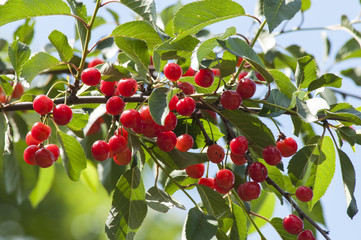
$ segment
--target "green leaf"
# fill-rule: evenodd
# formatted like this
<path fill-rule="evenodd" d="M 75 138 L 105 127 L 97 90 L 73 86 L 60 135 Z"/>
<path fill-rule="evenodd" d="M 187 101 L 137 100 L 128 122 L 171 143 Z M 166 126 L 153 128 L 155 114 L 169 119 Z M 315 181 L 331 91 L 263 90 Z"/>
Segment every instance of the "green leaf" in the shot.
<path fill-rule="evenodd" d="M 349 33 L 350 35 L 354 37 L 354 38 L 358 43 L 360 46 L 361 48 L 361 33 L 354 28 L 353 27 L 348 18 L 346 15 L 342 15 L 341 18 L 341 23 L 342 29 Z"/>
<path fill-rule="evenodd" d="M 87 161 L 87 167 L 81 172 L 80 181 L 84 184 L 90 187 L 91 190 L 92 188 L 92 191 L 96 192 L 97 190 L 99 179 L 97 170 L 93 163 L 88 160 Z"/>
<path fill-rule="evenodd" d="M 351 146 L 354 146 L 357 140 L 357 136 L 356 131 L 349 127 L 342 127 L 338 129 L 338 130 L 342 138 L 348 142 Z"/>
<path fill-rule="evenodd" d="M 329 109 L 330 107 L 324 99 L 320 98 L 313 98 L 306 101 L 302 101 L 298 98 L 296 98 L 297 113 L 299 114 L 299 115 L 304 121 L 309 123 L 312 122 L 318 121 L 317 113 L 322 110 Z"/>
<path fill-rule="evenodd" d="M 146 20 L 152 23 L 155 23 L 156 21 L 156 9 L 155 2 L 152 0 L 123 0 L 119 2 L 121 3 L 129 8 Z"/>
<path fill-rule="evenodd" d="M 182 239 L 187 240 L 210 240 L 215 235 L 217 231 L 218 223 L 216 219 L 213 216 L 202 213 L 198 208 L 194 207 L 195 208 L 190 209 L 186 220 L 183 228 Z"/>
<path fill-rule="evenodd" d="M 116 37 L 115 40 L 116 44 L 120 50 L 126 54 L 136 65 L 136 67 L 141 77 L 145 79 L 147 79 L 148 66 L 150 65 L 150 57 L 148 52 L 148 48 L 146 42 L 142 40 L 126 37 Z"/>
<path fill-rule="evenodd" d="M 357 58 L 361 57 L 361 49 L 359 44 L 355 38 L 352 38 L 346 42 L 339 50 L 336 54 L 335 59 L 337 62 L 352 58 Z"/>
<path fill-rule="evenodd" d="M 67 62 L 71 60 L 73 56 L 73 50 L 70 45 L 69 45 L 67 36 L 62 33 L 62 32 L 55 30 L 53 30 L 49 36 L 48 38 L 52 44 L 57 50 L 61 60 L 65 62 Z"/>
<path fill-rule="evenodd" d="M 297 61 L 297 65 L 295 75 L 296 85 L 300 88 L 307 88 L 311 82 L 313 82 L 317 77 L 317 66 L 315 60 L 310 56 L 303 56 L 305 57 L 298 58 Z"/>
<path fill-rule="evenodd" d="M 237 110 L 231 111 L 227 110 L 222 112 L 222 114 L 239 130 L 241 134 L 247 138 L 249 144 L 249 148 L 256 152 L 260 156 L 262 156 L 262 152 L 265 147 L 269 145 L 275 145 L 274 138 L 272 133 L 269 128 L 256 117 L 247 113 Z"/>
<path fill-rule="evenodd" d="M 347 154 L 340 149 L 338 149 L 339 160 L 340 160 L 342 176 L 346 198 L 347 206 L 348 206 L 347 211 L 348 216 L 352 219 L 356 214 L 358 210 L 355 197 L 354 195 L 356 180 L 356 176 L 354 167 Z"/>
<path fill-rule="evenodd" d="M 329 111 L 325 111 L 326 114 L 328 118 L 337 118 L 337 119 L 346 121 L 357 125 L 361 125 L 361 112 L 360 112 L 355 109 L 351 108 L 352 109 L 341 109 L 334 112 Z"/>
<path fill-rule="evenodd" d="M 145 41 L 147 44 L 150 50 L 151 50 L 157 45 L 162 43 L 162 39 L 159 36 L 156 31 L 149 22 L 143 21 L 130 21 L 132 22 L 127 22 L 123 24 L 116 27 L 110 35 L 110 36 L 117 37 L 126 37 L 133 38 Z"/>
<path fill-rule="evenodd" d="M 192 56 L 191 68 L 195 70 L 195 71 L 199 70 L 199 66 L 202 60 L 208 56 L 218 44 L 217 40 L 224 40 L 229 37 L 235 34 L 236 32 L 236 28 L 234 27 L 229 27 L 231 28 L 227 28 L 225 32 L 214 37 L 206 40 L 202 42 L 200 42 L 194 50 Z"/>
<path fill-rule="evenodd" d="M 67 0 L 68 4 L 69 4 L 74 15 L 78 16 L 86 22 L 88 18 L 87 13 L 86 5 L 79 1 L 75 0 Z M 82 46 L 83 51 L 84 50 L 86 39 L 87 29 L 81 21 L 77 19 L 76 22 L 76 30 L 78 34 L 77 36 L 76 34 L 76 39 L 80 38 Z"/>
<path fill-rule="evenodd" d="M 63 1 L 59 0 L 34 0 L 30 1 L 16 0 L 8 0 L 4 5 L 0 5 L 0 17 L 1 15 L 0 23 L 0 27 L 8 23 L 19 20 L 33 17 L 51 15 L 69 15 L 70 11 L 69 7 Z"/>
<path fill-rule="evenodd" d="M 353 67 L 355 68 L 351 68 L 344 70 L 340 71 L 342 72 L 340 73 L 346 77 L 351 78 L 357 86 L 361 86 L 361 68 L 359 67 Z"/>
<path fill-rule="evenodd" d="M 272 217 L 276 204 L 276 199 L 274 195 L 274 194 L 266 192 L 267 191 L 262 191 L 260 197 L 252 201 L 251 207 L 251 211 L 256 213 L 268 219 Z M 259 228 L 260 228 L 267 223 L 265 220 L 256 217 L 255 219 L 254 217 L 254 221 Z M 248 230 L 248 234 L 255 232 L 256 230 L 254 226 L 248 222 L 248 226 L 249 226 Z M 275 168 L 277 167 L 272 166 Z"/>
<path fill-rule="evenodd" d="M 288 165 L 288 174 L 293 184 L 293 185 L 297 186 L 298 185 L 302 185 L 302 181 L 305 177 L 306 176 L 309 165 L 312 159 L 317 157 L 314 152 L 316 148 L 316 145 L 307 145 L 309 146 L 305 146 L 296 152 L 296 153 L 291 159 Z"/>
<path fill-rule="evenodd" d="M 73 115 L 72 119 L 66 126 L 72 131 L 77 134 L 77 136 L 82 138 L 84 137 L 84 133 L 83 130 L 87 124 L 89 119 L 89 116 L 87 112 L 79 111 L 78 111 L 75 109 L 73 109 Z"/>
<path fill-rule="evenodd" d="M 113 191 L 116 186 L 117 182 L 122 175 L 123 175 L 127 168 L 127 166 L 123 165 L 122 166 L 118 165 L 113 161 L 112 160 L 110 161 L 103 161 L 99 163 L 101 167 L 98 168 L 99 174 L 99 178 L 102 184 L 109 194 L 113 192 Z"/>
<path fill-rule="evenodd" d="M 163 87 L 162 88 L 158 88 L 154 89 L 149 98 L 149 110 L 152 117 L 154 121 L 158 124 L 163 126 L 164 124 L 165 119 L 169 113 L 169 109 L 168 106 L 169 101 L 167 101 L 168 94 L 170 91 L 170 89 Z"/>
<path fill-rule="evenodd" d="M 308 89 L 309 92 L 315 90 L 319 88 L 328 86 L 331 87 L 340 88 L 342 84 L 342 78 L 339 77 L 331 73 L 326 73 L 319 78 L 309 84 Z"/>
<path fill-rule="evenodd" d="M 25 63 L 29 58 L 31 53 L 31 51 L 28 45 L 25 44 L 18 41 L 14 41 L 13 43 L 9 45 L 9 47 L 8 52 L 10 61 L 17 75 L 20 75 L 23 67 Z M 1 5 L 0 7 L 0 13 L 1 11 Z M 1 23 L 1 19 L 0 21 Z"/>
<path fill-rule="evenodd" d="M 197 183 L 198 181 L 198 179 L 194 179 L 189 177 L 184 170 L 180 171 L 181 170 L 175 170 L 177 171 L 173 171 L 170 175 L 177 183 L 183 186 L 185 186 Z M 168 194 L 173 195 L 179 188 L 169 177 L 165 183 L 164 191 L 168 193 Z"/>
<path fill-rule="evenodd" d="M 275 104 L 282 107 L 287 108 L 290 106 L 291 100 L 285 95 L 282 92 L 277 89 L 272 89 L 266 101 L 270 103 Z M 286 111 L 266 104 L 264 104 L 260 113 L 261 116 L 274 117 L 276 117 L 281 115 Z"/>
<path fill-rule="evenodd" d="M 11 84 L 10 85 L 10 81 L 13 81 L 10 78 L 4 75 L 0 75 L 0 85 L 3 90 L 4 90 L 5 94 L 9 96 L 10 95 L 12 94 L 13 90 L 13 88 Z"/>
<path fill-rule="evenodd" d="M 241 207 L 234 203 L 232 203 L 233 212 L 233 216 L 234 220 L 232 226 L 230 234 L 230 240 L 243 240 L 247 239 L 247 218 L 244 212 Z"/>
<path fill-rule="evenodd" d="M 24 24 L 17 28 L 17 29 L 14 34 L 14 39 L 16 39 L 20 42 L 24 43 L 28 45 L 30 44 L 33 38 L 34 34 L 34 29 L 35 21 L 29 20 L 31 19 L 26 19 Z"/>
<path fill-rule="evenodd" d="M 208 187 L 203 185 L 197 185 L 197 190 L 202 200 L 202 202 L 207 211 L 207 213 L 217 218 L 217 220 L 223 219 L 225 217 L 230 213 L 230 209 L 226 201 L 219 193 Z"/>
<path fill-rule="evenodd" d="M 222 56 L 222 60 L 221 60 L 219 68 L 220 70 L 220 77 L 223 78 L 228 76 L 234 73 L 236 68 L 236 60 L 235 56 L 227 51 L 225 51 Z"/>
<path fill-rule="evenodd" d="M 47 53 L 43 52 L 40 52 L 35 55 L 28 61 L 25 63 L 23 67 L 21 76 L 27 80 L 29 82 L 30 82 L 40 73 L 52 67 L 56 66 L 60 64 L 60 61 L 51 55 Z"/>
<path fill-rule="evenodd" d="M 39 176 L 35 187 L 30 194 L 29 199 L 33 207 L 36 208 L 39 204 L 45 197 L 51 188 L 55 175 L 55 167 L 51 167 L 46 169 L 42 168 L 39 169 Z"/>
<path fill-rule="evenodd" d="M 271 224 L 280 236 L 282 240 L 295 240 L 297 239 L 297 235 L 291 234 L 287 232 L 284 228 L 282 223 L 283 221 L 283 219 L 276 217 L 277 218 L 272 218 L 270 222 Z"/>
<path fill-rule="evenodd" d="M 283 0 L 268 0 L 264 1 L 264 13 L 269 29 L 271 33 L 279 24 L 285 20 L 289 20 L 292 19 L 301 8 L 302 3 L 301 0 L 291 0 L 287 1 Z"/>
<path fill-rule="evenodd" d="M 322 145 L 320 151 L 315 152 L 318 154 L 310 163 L 311 164 L 310 175 L 305 185 L 312 187 L 313 191 L 313 197 L 309 204 L 310 210 L 314 206 L 317 201 L 323 196 L 327 189 L 334 175 L 336 166 L 335 159 L 336 159 L 335 155 L 335 151 L 332 140 L 330 137 L 327 136 L 323 138 Z M 317 147 L 316 150 L 320 150 Z"/>
<path fill-rule="evenodd" d="M 109 239 L 125 239 L 129 240 L 133 239 L 137 231 L 141 225 L 147 213 L 147 205 L 145 201 L 145 190 L 139 169 L 136 167 L 128 170 L 119 180 L 117 184 L 113 195 L 112 206 L 106 221 L 105 231 Z"/>
<path fill-rule="evenodd" d="M 187 4 L 180 8 L 176 13 L 173 19 L 174 32 L 177 36 L 174 41 L 179 40 L 189 35 L 195 34 L 201 30 L 205 27 L 211 24 L 221 21 L 239 16 L 241 16 L 245 14 L 243 7 L 237 3 L 230 0 L 204 0 Z"/>
<path fill-rule="evenodd" d="M 57 131 L 58 135 L 58 140 L 60 143 L 62 147 L 63 151 L 62 158 L 64 166 L 68 175 L 70 179 L 74 181 L 78 181 L 80 177 L 81 172 L 87 167 L 87 161 L 86 156 L 82 147 L 75 137 L 62 132 L 61 130 Z"/>
<path fill-rule="evenodd" d="M 297 91 L 297 89 L 293 84 L 289 78 L 282 72 L 278 70 L 274 69 L 271 69 L 270 72 L 273 77 L 274 77 L 277 88 L 285 95 L 290 99 L 292 99 L 293 93 Z"/>
<path fill-rule="evenodd" d="M 151 187 L 146 194 L 146 197 L 145 197 L 147 205 L 151 208 L 157 211 L 164 213 L 168 212 L 168 210 L 174 207 L 176 207 L 180 209 L 185 210 L 186 208 L 180 203 L 167 193 L 161 190 L 156 187 Z"/>

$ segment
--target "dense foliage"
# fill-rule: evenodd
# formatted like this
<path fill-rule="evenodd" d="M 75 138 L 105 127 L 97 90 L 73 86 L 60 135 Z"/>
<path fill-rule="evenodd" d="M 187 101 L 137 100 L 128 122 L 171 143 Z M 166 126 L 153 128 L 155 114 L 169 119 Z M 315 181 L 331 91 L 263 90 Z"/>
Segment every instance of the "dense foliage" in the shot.
<path fill-rule="evenodd" d="M 258 1 L 259 17 L 246 13 L 239 3 L 229 0 L 205 0 L 170 6 L 158 14 L 153 0 L 96 1 L 91 4 L 73 0 L 9 0 L 0 7 L 0 27 L 12 22 L 25 19 L 25 23 L 16 29 L 13 43 L 0 38 L 0 158 L 2 185 L 8 195 L 6 200 L 37 207 L 49 192 L 56 175 L 55 167 L 63 166 L 70 181 L 83 181 L 93 189 L 99 180 L 113 200 L 105 226 L 108 239 L 133 239 L 146 217 L 149 208 L 164 213 L 174 207 L 185 210 L 184 205 L 172 196 L 177 191 L 181 191 L 195 204 L 188 212 L 183 229 L 183 239 L 247 239 L 248 229 L 254 228 L 263 240 L 262 226 L 265 220 L 274 227 L 282 239 L 312 239 L 317 232 L 320 237 L 329 239 L 328 234 L 323 228 L 324 220 L 320 201 L 334 177 L 337 159 L 339 159 L 346 196 L 348 217 L 353 218 L 358 210 L 354 195 L 356 176 L 352 161 L 342 148 L 345 143 L 353 147 L 361 142 L 361 135 L 352 125 L 361 125 L 361 109 L 346 102 L 338 102 L 336 97 L 342 84 L 342 78 L 331 72 L 321 73 L 313 56 L 295 45 L 282 48 L 276 44 L 275 36 L 301 29 L 275 31 L 280 24 L 309 9 L 311 0 Z M 76 43 L 72 45 L 69 37 L 56 29 L 48 37 L 50 42 L 42 52 L 34 53 L 29 47 L 34 35 L 34 16 L 65 15 L 72 16 L 76 25 Z M 340 25 L 328 28 L 344 30 L 352 36 L 337 53 L 335 63 L 360 56 L 361 34 L 353 26 L 359 19 L 350 21 L 347 16 L 343 16 Z M 222 34 L 214 35 L 204 28 L 214 23 L 242 16 L 254 20 L 249 33 L 238 33 L 235 26 L 226 26 Z M 283 218 L 259 215 L 263 205 L 273 210 L 275 203 L 273 196 L 278 198 L 278 204 L 291 203 L 290 215 Z M 121 23 L 119 13 L 112 10 L 112 5 L 121 3 L 137 14 L 137 20 Z M 111 14 L 117 26 L 103 37 L 93 35 L 94 30 L 106 23 L 104 13 Z M 287 116 L 293 123 L 293 136 L 285 136 L 278 121 L 279 116 Z M 343 70 L 341 75 L 353 79 L 359 86 L 361 77 L 358 67 Z M 154 170 L 154 186 L 146 190 L 143 180 L 149 167 Z M 279 131 L 274 132 L 263 122 L 270 119 Z M 189 191 L 196 188 L 201 202 L 197 202 Z M 304 144 L 298 147 L 294 137 L 299 137 Z M 216 169 L 216 176 L 211 176 L 210 168 Z M 291 157 L 285 165 L 281 159 Z M 258 43 L 260 51 L 253 50 Z"/>

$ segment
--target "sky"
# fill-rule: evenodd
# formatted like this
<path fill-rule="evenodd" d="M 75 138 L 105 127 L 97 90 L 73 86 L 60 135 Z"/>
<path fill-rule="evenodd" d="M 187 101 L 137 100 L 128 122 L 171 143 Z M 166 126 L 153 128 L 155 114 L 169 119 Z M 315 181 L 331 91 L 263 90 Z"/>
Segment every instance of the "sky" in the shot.
<path fill-rule="evenodd" d="M 356 215 L 353 220 L 350 220 L 346 213 L 346 202 L 343 187 L 340 166 L 337 158 L 336 160 L 337 165 L 335 176 L 322 200 L 324 214 L 331 239 L 355 239 L 361 235 L 361 218 L 360 213 Z M 305 18 L 303 27 L 316 27 L 333 25 L 340 23 L 341 16 L 344 14 L 353 19 L 358 16 L 361 10 L 361 6 L 359 0 L 349 0 L 341 2 L 334 0 L 313 0 L 311 7 L 304 15 Z M 299 31 L 301 32 L 284 34 L 277 37 L 277 44 L 281 46 L 288 46 L 294 44 L 302 46 L 306 52 L 314 54 L 317 62 L 321 63 L 320 68 L 322 75 L 331 65 L 332 61 L 324 61 L 324 39 L 321 37 L 322 31 Z M 36 18 L 36 34 L 31 47 L 33 53 L 42 50 L 42 47 L 48 42 L 47 37 L 52 30 L 56 29 L 66 34 L 70 39 L 74 37 L 74 18 L 63 16 L 61 17 L 46 17 Z M 234 19 L 211 25 L 208 29 L 215 33 L 221 33 L 225 30 L 226 26 L 235 26 L 238 33 L 248 34 L 250 25 L 252 20 L 246 17 L 239 17 Z M 361 162 L 359 158 L 359 154 L 361 150 L 361 146 L 356 146 L 356 153 L 354 153 L 348 144 L 344 144 L 343 150 L 348 154 L 355 167 L 357 177 L 355 196 L 358 201 L 361 209 L 361 185 L 359 173 L 361 168 Z M 352 37 L 348 33 L 341 31 L 327 31 L 326 33 L 331 42 L 331 56 L 335 56 L 336 53 L 345 42 Z M 121 22 L 125 22 L 133 19 L 134 14 L 125 7 L 120 4 L 109 4 L 108 6 L 119 13 L 122 13 L 121 18 Z M 361 64 L 361 59 L 355 59 L 346 61 L 331 68 L 331 72 L 340 76 L 339 72 L 344 69 L 356 66 Z M 16 22 L 0 27 L 0 36 L 8 40 L 12 39 L 12 33 L 21 22 Z M 95 30 L 92 41 L 93 44 L 101 37 L 110 33 L 115 26 L 114 24 L 107 24 Z M 290 207 L 286 205 L 281 206 L 276 199 L 277 207 L 273 215 L 282 218 L 291 213 Z M 253 14 L 254 10 L 255 0 L 235 0 L 242 5 L 248 14 Z M 341 89 L 346 92 L 357 94 L 356 86 L 350 79 L 344 79 L 342 88 Z M 277 118 L 283 125 L 284 134 L 291 136 L 293 129 L 287 127 L 291 122 L 285 117 Z M 158 11 L 176 2 L 176 0 L 155 0 Z M 261 229 L 269 239 L 280 239 L 271 227 L 267 226 Z M 179 200 L 186 203 L 188 210 L 192 205 L 179 190 L 174 196 Z M 290 29 L 298 25 L 301 19 L 299 13 L 294 19 L 287 24 L 286 29 Z M 185 219 L 186 215 L 185 211 L 175 209 L 170 212 L 171 215 Z M 350 103 L 357 107 L 361 105 L 361 101 L 356 99 L 346 98 L 345 101 Z M 263 119 L 271 129 L 276 136 L 277 131 L 271 122 Z M 253 234 L 247 239 L 252 240 L 260 239 L 258 235 Z M 301 145 L 300 139 L 296 138 L 297 142 Z M 361 30 L 361 26 L 357 25 L 355 27 Z M 278 32 L 281 28 L 277 28 L 274 32 Z M 260 50 L 259 46 L 256 46 L 256 50 Z M 107 19 L 111 19 L 108 13 Z M 289 161 L 286 158 L 285 165 Z M 320 235 L 318 239 L 324 239 Z M 191 1 L 181 1 L 187 3 Z M 93 9 L 88 9 L 89 13 Z"/>

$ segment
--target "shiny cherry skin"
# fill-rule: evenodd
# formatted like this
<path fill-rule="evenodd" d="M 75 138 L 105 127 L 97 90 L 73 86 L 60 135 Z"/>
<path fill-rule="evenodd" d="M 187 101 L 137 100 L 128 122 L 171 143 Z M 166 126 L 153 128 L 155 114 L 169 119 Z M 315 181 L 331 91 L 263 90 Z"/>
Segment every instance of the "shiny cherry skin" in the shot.
<path fill-rule="evenodd" d="M 240 66 L 243 60 L 243 58 L 242 57 L 238 57 L 236 65 L 238 68 Z"/>
<path fill-rule="evenodd" d="M 235 176 L 234 176 L 233 172 L 227 169 L 222 169 L 218 171 L 216 175 L 215 180 L 218 186 L 225 189 L 232 188 L 234 184 L 235 180 Z"/>
<path fill-rule="evenodd" d="M 288 137 L 283 140 L 278 141 L 276 144 L 277 147 L 281 153 L 282 156 L 285 157 L 289 157 L 293 155 L 297 152 L 298 147 L 297 143 L 292 137 Z"/>
<path fill-rule="evenodd" d="M 14 89 L 12 94 L 12 98 L 17 99 L 22 97 L 20 96 L 22 96 L 24 92 L 24 88 L 22 84 L 21 83 L 17 83 Z"/>
<path fill-rule="evenodd" d="M 301 186 L 299 187 L 298 187 L 295 193 L 295 194 L 297 198 L 298 199 L 303 202 L 307 202 L 313 199 L 313 193 L 312 189 L 306 186 Z"/>
<path fill-rule="evenodd" d="M 185 82 L 178 82 L 177 86 L 182 90 L 185 95 L 190 95 L 195 93 L 195 89 L 193 85 L 191 83 Z"/>
<path fill-rule="evenodd" d="M 110 82 L 111 81 L 106 81 L 102 80 L 100 83 L 100 91 L 106 96 L 113 96 L 115 94 L 117 86 L 117 82 L 116 81 Z"/>
<path fill-rule="evenodd" d="M 233 187 L 227 188 L 223 188 L 217 184 L 216 180 L 214 186 L 214 191 L 215 189 L 218 193 L 223 194 L 227 194 L 232 188 Z"/>
<path fill-rule="evenodd" d="M 174 132 L 170 131 L 160 132 L 157 138 L 157 144 L 160 149 L 165 152 L 169 152 L 173 150 L 177 142 L 177 138 Z"/>
<path fill-rule="evenodd" d="M 104 63 L 104 61 L 98 58 L 95 58 L 89 62 L 87 66 L 88 66 L 88 68 L 94 67 L 100 64 Z"/>
<path fill-rule="evenodd" d="M 55 144 L 49 144 L 44 147 L 45 148 L 52 152 L 54 156 L 55 161 L 57 161 L 60 155 L 60 151 L 58 146 Z"/>
<path fill-rule="evenodd" d="M 117 86 L 117 90 L 121 96 L 128 97 L 130 97 L 135 94 L 138 88 L 138 85 L 135 79 L 127 78 L 129 79 L 123 79 L 118 82 Z"/>
<path fill-rule="evenodd" d="M 242 102 L 242 97 L 236 91 L 230 90 L 228 90 L 223 92 L 220 98 L 221 103 L 224 108 L 230 110 L 235 110 L 239 108 L 239 107 Z"/>
<path fill-rule="evenodd" d="M 73 114 L 73 113 L 70 107 L 64 104 L 60 104 L 56 106 L 53 111 L 53 118 L 55 123 L 59 125 L 64 125 L 68 124 L 72 120 Z"/>
<path fill-rule="evenodd" d="M 81 81 L 86 85 L 91 86 L 95 86 L 99 84 L 101 80 L 101 74 L 98 69 L 92 67 L 84 70 L 81 75 Z"/>
<path fill-rule="evenodd" d="M 195 110 L 196 106 L 195 101 L 190 97 L 185 97 L 177 102 L 176 106 L 176 110 L 179 114 L 183 116 L 187 116 L 190 117 Z"/>
<path fill-rule="evenodd" d="M 212 144 L 214 145 L 209 146 L 207 150 L 207 156 L 210 161 L 217 164 L 218 163 L 219 163 L 224 159 L 225 155 L 224 148 L 217 144 Z"/>
<path fill-rule="evenodd" d="M 163 70 L 164 70 L 164 74 L 168 80 L 169 79 L 171 81 L 175 81 L 179 80 L 182 75 L 182 69 L 178 64 L 174 63 L 170 63 L 166 64 Z"/>
<path fill-rule="evenodd" d="M 131 162 L 132 154 L 132 153 L 129 147 L 126 147 L 123 151 L 113 156 L 113 159 L 116 164 L 121 165 L 126 165 L 130 163 Z"/>
<path fill-rule="evenodd" d="M 203 163 L 199 163 L 201 164 L 197 164 L 186 167 L 186 169 L 185 169 L 188 176 L 195 179 L 198 179 L 202 177 L 204 173 L 205 167 Z"/>
<path fill-rule="evenodd" d="M 41 142 L 49 138 L 51 134 L 51 129 L 50 127 L 46 125 L 41 122 L 38 122 L 34 124 L 31 130 L 31 134 L 34 139 Z"/>
<path fill-rule="evenodd" d="M 41 143 L 43 141 L 39 141 L 37 140 L 32 137 L 31 132 L 28 132 L 26 136 L 26 139 L 25 140 L 28 146 L 35 145 L 37 145 Z"/>
<path fill-rule="evenodd" d="M 123 136 L 119 135 L 114 135 L 109 139 L 108 143 L 110 150 L 111 154 L 109 155 L 113 156 L 123 151 L 127 146 L 127 142 Z"/>
<path fill-rule="evenodd" d="M 265 148 L 264 147 L 263 153 L 263 157 L 267 164 L 272 165 L 276 165 L 280 163 L 282 159 L 281 153 L 276 146 L 270 145 Z"/>
<path fill-rule="evenodd" d="M 250 165 L 249 165 L 248 169 L 248 173 L 251 179 L 256 182 L 261 182 L 265 181 L 268 175 L 268 173 L 267 169 L 264 164 L 263 164 L 259 162 L 255 162 Z"/>
<path fill-rule="evenodd" d="M 155 122 L 152 117 L 150 112 L 149 107 L 148 105 L 144 105 L 140 110 L 139 112 L 141 117 L 141 119 L 143 123 L 147 123 L 151 124 L 155 123 Z"/>
<path fill-rule="evenodd" d="M 44 95 L 40 95 L 36 97 L 33 102 L 33 107 L 36 112 L 41 115 L 45 115 L 49 113 L 50 113 L 54 106 L 53 101 L 48 97 Z"/>
<path fill-rule="evenodd" d="M 170 131 L 174 130 L 176 126 L 178 121 L 177 117 L 173 112 L 169 112 L 165 119 L 164 124 L 164 126 L 161 126 L 161 131 Z"/>
<path fill-rule="evenodd" d="M 190 76 L 194 76 L 195 74 L 195 72 L 190 66 L 187 71 L 182 75 L 183 77 Z"/>
<path fill-rule="evenodd" d="M 94 159 L 99 161 L 103 161 L 110 157 L 110 149 L 109 144 L 102 140 L 97 140 L 99 141 L 94 142 L 92 146 L 91 151 L 92 154 Z"/>
<path fill-rule="evenodd" d="M 200 86 L 206 88 L 210 87 L 213 84 L 214 80 L 214 74 L 212 70 L 210 69 L 200 69 L 195 75 L 195 83 Z"/>
<path fill-rule="evenodd" d="M 283 226 L 286 231 L 291 234 L 299 234 L 303 229 L 303 221 L 297 216 L 292 214 L 288 216 L 286 216 L 283 220 Z"/>
<path fill-rule="evenodd" d="M 231 152 L 237 155 L 243 155 L 247 152 L 248 148 L 248 143 L 247 139 L 243 136 L 239 136 L 233 139 L 232 139 L 229 145 L 230 145 Z"/>
<path fill-rule="evenodd" d="M 254 81 L 249 78 L 241 78 L 237 86 L 236 91 L 242 98 L 243 99 L 248 99 L 250 98 L 255 94 L 256 90 L 256 85 Z"/>
<path fill-rule="evenodd" d="M 124 100 L 118 96 L 114 96 L 110 98 L 109 98 L 106 103 L 106 109 L 109 114 L 114 115 L 118 115 L 124 110 L 125 104 Z"/>
<path fill-rule="evenodd" d="M 242 165 L 246 163 L 247 161 L 247 160 L 244 155 L 239 155 L 235 154 L 232 152 L 231 151 L 230 157 L 234 164 L 237 165 Z"/>
<path fill-rule="evenodd" d="M 55 161 L 55 158 L 52 152 L 49 150 L 45 148 L 40 148 L 40 149 L 36 151 L 35 156 L 34 158 L 37 165 L 42 168 L 47 168 L 53 165 Z"/>
<path fill-rule="evenodd" d="M 256 199 L 260 196 L 261 190 L 260 185 L 256 182 L 247 182 L 243 184 L 241 184 L 238 188 L 238 194 L 240 198 L 244 201 L 250 201 Z"/>
<path fill-rule="evenodd" d="M 169 102 L 169 110 L 171 111 L 176 110 L 176 105 L 179 99 L 178 99 L 177 95 L 174 95 Z"/>
<path fill-rule="evenodd" d="M 35 154 L 40 148 L 36 145 L 31 145 L 29 146 L 24 150 L 23 157 L 26 163 L 30 164 L 31 165 L 36 165 L 35 158 Z"/>
<path fill-rule="evenodd" d="M 182 134 L 184 135 L 180 135 L 177 139 L 176 147 L 179 151 L 186 152 L 193 147 L 194 143 L 194 140 L 192 136 L 188 134 Z"/>
<path fill-rule="evenodd" d="M 123 126 L 127 128 L 135 128 L 139 125 L 141 124 L 141 118 L 140 114 L 137 110 L 133 109 L 128 109 L 121 113 L 120 120 Z"/>
<path fill-rule="evenodd" d="M 298 234 L 297 239 L 298 240 L 316 240 L 315 236 L 314 236 L 312 231 L 308 229 L 307 229 L 305 230 L 304 230 L 300 233 Z"/>
<path fill-rule="evenodd" d="M 215 179 L 213 178 L 200 178 L 198 182 L 198 184 L 206 186 L 212 189 L 216 188 L 215 187 Z"/>

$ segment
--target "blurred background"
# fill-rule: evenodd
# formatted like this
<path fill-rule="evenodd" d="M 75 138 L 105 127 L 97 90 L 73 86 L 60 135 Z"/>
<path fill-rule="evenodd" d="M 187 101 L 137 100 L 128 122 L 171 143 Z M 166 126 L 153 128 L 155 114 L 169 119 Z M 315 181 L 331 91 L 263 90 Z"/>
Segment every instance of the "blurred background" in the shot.
<path fill-rule="evenodd" d="M 91 189 L 86 181 L 72 182 L 67 176 L 62 165 L 58 163 L 55 167 L 55 177 L 51 190 L 42 202 L 34 209 L 28 200 L 18 206 L 14 197 L 6 195 L 2 178 L 0 180 L 0 240 L 25 239 L 38 239 L 97 240 L 106 239 L 104 231 L 104 224 L 111 205 L 111 198 L 108 193 L 100 183 L 94 185 Z M 284 47 L 294 44 L 301 46 L 305 51 L 314 55 L 319 66 L 322 74 L 326 71 L 332 72 L 340 76 L 339 72 L 344 69 L 361 65 L 361 60 L 356 58 L 336 64 L 332 60 L 337 52 L 351 36 L 343 31 L 300 31 L 276 36 L 277 45 Z M 330 231 L 330 239 L 359 239 L 361 235 L 361 218 L 359 213 L 351 220 L 346 213 L 346 203 L 341 174 L 340 166 L 337 159 L 336 173 L 325 195 L 321 200 L 326 224 L 325 228 Z M 321 27 L 339 24 L 344 13 L 352 20 L 360 14 L 361 8 L 359 0 L 350 0 L 342 2 L 333 0 L 313 0 L 310 9 L 304 13 L 304 21 L 302 28 Z M 166 240 L 181 239 L 182 226 L 188 212 L 173 208 L 166 214 L 162 214 L 149 209 L 146 219 L 136 236 L 137 240 L 148 239 Z M 66 16 L 35 17 L 35 34 L 31 46 L 32 54 L 42 50 L 49 42 L 47 36 L 55 29 L 65 33 L 71 42 L 75 37 L 74 19 Z M 254 24 L 252 19 L 247 17 L 239 17 L 206 27 L 213 33 L 222 33 L 228 26 L 236 26 L 237 32 L 252 37 Z M 98 13 L 109 22 L 94 30 L 91 43 L 95 43 L 100 38 L 107 35 L 114 29 L 116 25 L 110 13 L 101 9 Z M 357 176 L 355 195 L 360 205 L 361 197 L 360 179 L 358 175 L 361 164 L 359 158 L 360 146 L 356 146 L 356 154 L 346 143 L 342 149 L 348 154 L 354 165 Z M 106 6 L 120 15 L 120 24 L 134 19 L 135 14 L 121 4 L 111 3 Z M 0 37 L 12 42 L 14 31 L 25 21 L 19 21 L 0 27 Z M 282 218 L 290 213 L 291 207 L 286 204 L 281 206 L 276 198 L 270 195 L 270 202 L 277 202 L 272 215 Z M 344 78 L 342 91 L 359 95 L 359 89 L 352 80 Z M 293 129 L 289 127 L 291 123 L 288 117 L 280 117 L 276 119 L 281 123 L 281 127 L 286 135 L 292 136 Z M 254 14 L 256 0 L 235 0 L 243 6 L 248 14 Z M 146 190 L 153 186 L 154 181 L 152 169 L 148 168 L 143 173 Z M 276 240 L 280 238 L 267 223 L 261 230 L 268 239 Z M 155 0 L 158 13 L 170 5 L 177 3 L 175 0 Z M 180 192 L 175 192 L 174 197 L 190 209 L 193 204 Z M 297 14 L 295 18 L 287 23 L 285 30 L 297 27 L 302 20 L 301 14 Z M 331 42 L 331 50 L 329 59 L 325 59 L 325 33 Z M 346 97 L 346 101 L 357 107 L 361 105 L 361 99 Z M 271 129 L 276 136 L 277 131 L 272 123 L 262 119 Z M 84 1 L 88 6 L 88 13 L 92 13 L 93 1 Z M 257 92 L 259 96 L 264 95 L 266 89 L 260 88 Z M 259 239 L 259 235 L 253 234 L 247 239 L 252 240 Z M 286 25 L 282 23 L 274 32 L 278 32 Z M 256 50 L 261 51 L 260 45 L 256 45 Z M 196 192 L 191 190 L 192 196 L 197 196 Z M 285 159 L 283 164 L 287 165 L 288 159 Z M 302 142 L 296 138 L 300 147 Z M 192 1 L 180 1 L 184 4 Z M 0 5 L 6 1 L 0 0 Z"/>

